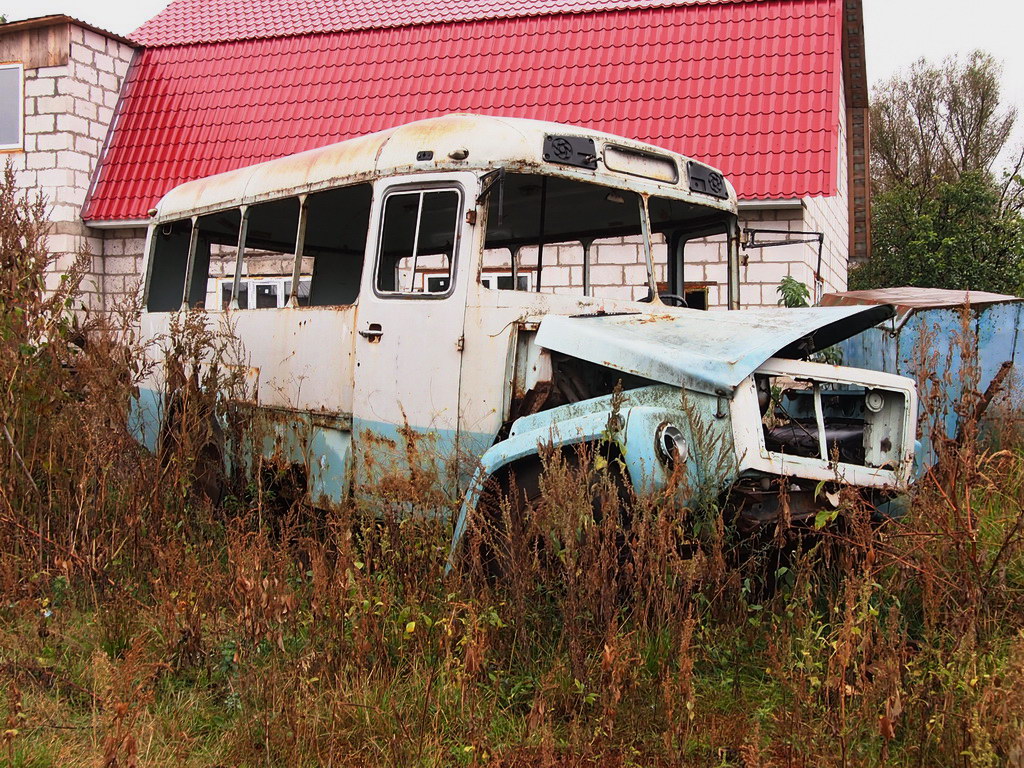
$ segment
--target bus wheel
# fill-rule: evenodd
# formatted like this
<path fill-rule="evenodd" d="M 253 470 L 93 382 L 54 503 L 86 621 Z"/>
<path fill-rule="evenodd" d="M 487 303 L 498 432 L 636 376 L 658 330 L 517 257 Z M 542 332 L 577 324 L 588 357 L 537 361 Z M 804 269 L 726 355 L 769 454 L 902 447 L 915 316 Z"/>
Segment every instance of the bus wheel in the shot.
<path fill-rule="evenodd" d="M 537 515 L 559 515 L 558 510 L 545 509 L 542 484 L 545 468 L 538 456 L 520 461 L 489 479 L 477 508 L 476 527 L 468 553 L 474 565 L 492 581 L 510 574 L 531 572 L 536 567 L 556 566 L 543 532 L 551 522 L 538 519 Z M 600 525 L 610 505 L 618 511 L 615 532 L 620 565 L 629 557 L 629 532 L 631 524 L 629 484 L 614 447 L 610 453 L 597 444 L 564 449 L 562 460 L 554 471 L 553 482 L 587 482 L 589 487 L 590 520 Z M 594 470 L 594 462 L 601 459 L 605 469 Z"/>
<path fill-rule="evenodd" d="M 210 442 L 203 446 L 197 454 L 193 470 L 191 489 L 194 496 L 205 499 L 215 506 L 220 504 L 225 495 L 227 482 L 223 453 L 216 443 Z"/>

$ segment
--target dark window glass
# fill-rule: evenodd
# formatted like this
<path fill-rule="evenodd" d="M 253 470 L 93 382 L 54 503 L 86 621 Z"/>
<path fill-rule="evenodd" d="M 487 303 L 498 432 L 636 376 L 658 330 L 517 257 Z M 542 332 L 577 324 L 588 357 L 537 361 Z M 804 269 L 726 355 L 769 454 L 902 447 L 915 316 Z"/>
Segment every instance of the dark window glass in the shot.
<path fill-rule="evenodd" d="M 300 274 L 312 276 L 307 284 L 300 278 L 298 296 L 299 305 L 322 306 L 352 305 L 358 297 L 364 260 L 373 188 L 368 183 L 353 186 L 329 190 L 311 195 L 307 201 L 307 222 L 304 252 Z"/>
<path fill-rule="evenodd" d="M 275 283 L 264 284 L 258 282 L 254 284 L 255 290 L 255 308 L 278 308 L 278 285 Z"/>
<path fill-rule="evenodd" d="M 149 288 L 145 309 L 150 312 L 178 311 L 183 303 L 188 251 L 191 237 L 192 221 L 187 219 L 159 226 L 154 233 L 152 244 L 152 263 L 150 267 Z"/>

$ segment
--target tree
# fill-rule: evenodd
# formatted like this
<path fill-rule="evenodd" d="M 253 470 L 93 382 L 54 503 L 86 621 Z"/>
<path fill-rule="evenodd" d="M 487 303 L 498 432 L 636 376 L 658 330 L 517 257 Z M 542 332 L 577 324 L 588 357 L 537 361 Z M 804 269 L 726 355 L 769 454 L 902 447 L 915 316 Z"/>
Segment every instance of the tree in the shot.
<path fill-rule="evenodd" d="M 946 58 L 940 66 L 919 59 L 905 75 L 894 77 L 874 90 L 871 109 L 872 157 L 872 181 L 878 191 L 883 192 L 895 186 L 905 186 L 927 195 L 934 193 L 938 185 L 955 181 L 965 174 L 979 172 L 990 175 L 1011 134 L 1018 115 L 1013 107 L 1001 107 L 1001 66 L 992 56 L 976 50 L 963 62 L 957 57 Z"/>
<path fill-rule="evenodd" d="M 1000 206 L 998 189 L 983 173 L 975 171 L 952 181 L 939 183 L 933 195 L 921 199 L 917 190 L 905 185 L 898 185 L 875 195 L 873 202 L 873 244 L 871 261 L 851 273 L 850 284 L 853 289 L 899 286 L 910 286 L 1017 293 L 1021 290 L 1024 265 L 1024 221 L 1018 213 Z"/>
<path fill-rule="evenodd" d="M 954 57 L 937 66 L 920 59 L 905 75 L 895 77 L 874 90 L 871 112 L 872 150 L 872 255 L 868 263 L 850 272 L 850 288 L 875 288 L 907 285 L 911 286 L 1018 293 L 1024 288 L 1024 220 L 1021 215 L 1024 197 L 1020 175 L 1024 154 L 998 178 L 993 170 L 1007 143 L 1017 117 L 1015 109 L 1001 106 L 1000 65 L 990 56 L 977 50 L 964 61 Z"/>

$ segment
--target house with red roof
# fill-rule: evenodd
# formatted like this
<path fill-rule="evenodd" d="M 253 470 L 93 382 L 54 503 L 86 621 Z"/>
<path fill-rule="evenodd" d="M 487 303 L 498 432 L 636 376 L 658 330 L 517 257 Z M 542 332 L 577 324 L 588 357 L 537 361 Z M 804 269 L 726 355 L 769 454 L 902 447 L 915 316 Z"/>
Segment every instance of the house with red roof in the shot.
<path fill-rule="evenodd" d="M 778 283 L 785 274 L 826 291 L 845 290 L 848 263 L 865 259 L 868 252 L 867 98 L 861 0 L 481 0 L 391 0 L 175 0 L 130 36 L 135 51 L 101 152 L 97 153 L 80 219 L 99 240 L 105 293 L 110 297 L 126 289 L 139 266 L 148 213 L 163 194 L 180 183 L 425 118 L 457 112 L 532 118 L 587 127 L 636 139 L 688 155 L 724 171 L 740 195 L 742 224 L 751 229 L 822 233 L 822 249 L 814 236 L 793 239 L 814 241 L 746 251 L 741 302 L 748 306 L 776 304 Z M 687 278 L 711 306 L 723 305 L 726 271 L 723 249 L 711 241 L 686 258 L 695 265 Z M 597 262 L 627 266 L 638 250 L 625 247 L 597 255 Z M 786 239 L 785 235 L 767 232 L 760 240 Z"/>

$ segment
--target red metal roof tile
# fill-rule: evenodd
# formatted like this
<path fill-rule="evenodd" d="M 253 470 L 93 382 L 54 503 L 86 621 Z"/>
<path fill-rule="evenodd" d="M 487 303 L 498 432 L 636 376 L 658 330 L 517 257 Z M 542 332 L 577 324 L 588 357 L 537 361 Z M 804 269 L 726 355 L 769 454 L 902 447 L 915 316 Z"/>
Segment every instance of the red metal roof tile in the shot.
<path fill-rule="evenodd" d="M 300 0 L 178 0 L 140 30 L 147 41 L 192 41 L 192 29 L 208 28 L 241 37 L 240 14 L 262 33 L 247 39 L 154 47 L 143 50 L 129 73 L 116 125 L 82 216 L 88 220 L 140 219 L 166 191 L 179 183 L 420 119 L 457 111 L 531 118 L 580 125 L 636 138 L 699 158 L 726 171 L 744 199 L 781 199 L 835 194 L 841 73 L 841 0 L 746 0 L 662 5 L 661 0 L 525 0 L 520 6 L 496 0 L 446 0 L 444 7 L 412 0 L 365 4 L 350 0 L 310 3 Z M 413 23 L 429 14 L 479 20 L 397 27 L 394 18 Z M 516 18 L 523 14 L 608 7 L 617 10 Z M 265 34 L 304 34 L 288 38 L 268 38 Z M 479 19 L 485 7 L 493 18 Z"/>
<path fill-rule="evenodd" d="M 331 2 L 311 2 L 307 0 L 173 0 L 164 10 L 132 33 L 131 39 L 146 46 L 178 45 L 201 42 L 222 42 L 253 38 L 265 38 L 455 22 L 635 9 L 647 9 L 673 5 L 751 2 L 756 0 L 518 0 L 511 2 L 500 0 L 391 0 L 387 2 L 369 2 L 365 0 L 335 0 Z"/>

